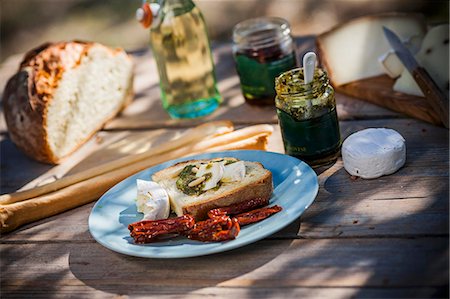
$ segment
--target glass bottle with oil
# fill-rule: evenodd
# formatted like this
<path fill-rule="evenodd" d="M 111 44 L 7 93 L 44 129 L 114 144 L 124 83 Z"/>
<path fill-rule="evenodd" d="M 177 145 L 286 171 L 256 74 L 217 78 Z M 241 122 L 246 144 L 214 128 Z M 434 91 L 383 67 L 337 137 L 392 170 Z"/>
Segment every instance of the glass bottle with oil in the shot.
<path fill-rule="evenodd" d="M 193 118 L 202 116 L 212 113 L 218 106 L 222 100 L 217 88 L 214 65 L 212 57 L 204 19 L 200 11 L 191 0 L 160 0 L 145 4 L 150 5 L 150 18 L 152 18 L 150 30 L 150 43 L 158 68 L 160 80 L 161 95 L 163 106 L 172 118 Z M 142 16 L 137 15 L 138 19 L 144 20 Z"/>

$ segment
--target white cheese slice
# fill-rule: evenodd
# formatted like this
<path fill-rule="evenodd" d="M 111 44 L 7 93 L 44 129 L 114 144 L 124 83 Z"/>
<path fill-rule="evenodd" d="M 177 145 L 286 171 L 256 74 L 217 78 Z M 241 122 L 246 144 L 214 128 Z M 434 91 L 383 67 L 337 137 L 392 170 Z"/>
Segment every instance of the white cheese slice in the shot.
<path fill-rule="evenodd" d="M 377 178 L 384 175 L 388 175 L 394 173 L 405 164 L 406 158 L 406 150 L 405 139 L 399 133 L 394 130 L 385 128 L 371 128 L 359 131 L 351 135 L 343 142 L 342 149 L 342 156 L 344 167 L 349 174 L 367 179 Z"/>
<path fill-rule="evenodd" d="M 443 92 L 448 95 L 449 89 L 449 25 L 447 24 L 432 27 L 426 35 L 421 46 L 420 50 L 415 57 L 419 64 L 424 67 Z M 409 72 L 405 69 L 395 83 L 393 88 L 395 91 L 418 96 L 424 96 L 423 93 Z"/>
<path fill-rule="evenodd" d="M 387 75 L 394 79 L 399 77 L 404 69 L 404 67 L 402 63 L 396 55 L 394 50 L 390 49 L 390 50 L 381 56 L 380 56 L 378 60 Z M 406 47 L 410 50 L 412 54 L 416 54 L 419 51 L 422 40 L 422 37 L 416 35 L 411 37 L 407 40 L 403 41 Z"/>
<path fill-rule="evenodd" d="M 392 30 L 403 40 L 407 40 L 414 36 L 424 37 L 426 31 L 426 27 L 423 19 L 419 18 L 415 15 L 401 14 L 387 14 L 376 16 L 367 16 L 352 20 L 318 36 L 317 43 L 321 59 L 327 70 L 333 84 L 337 86 L 359 80 L 384 74 L 384 69 L 378 60 L 380 56 L 388 52 L 391 48 L 384 35 L 382 27 L 384 26 Z"/>
<path fill-rule="evenodd" d="M 392 78 L 397 78 L 401 75 L 404 68 L 403 64 L 401 62 L 393 50 L 390 50 L 379 58 L 379 61 L 387 75 Z"/>
<path fill-rule="evenodd" d="M 211 174 L 211 177 L 206 180 L 204 185 L 203 190 L 209 190 L 217 186 L 218 182 L 222 179 L 224 172 L 224 167 L 221 163 L 217 163 L 211 162 L 206 164 L 202 164 L 197 168 L 199 169 L 197 173 L 196 172 L 196 177 L 201 177 L 209 173 Z"/>
<path fill-rule="evenodd" d="M 238 182 L 242 180 L 245 176 L 246 172 L 245 163 L 242 161 L 238 161 L 227 165 L 224 165 L 224 172 L 223 176 L 221 180 L 223 182 Z M 221 162 L 224 163 L 226 162 Z"/>
<path fill-rule="evenodd" d="M 152 220 L 165 219 L 169 217 L 170 211 L 170 204 L 168 195 L 165 189 L 163 188 L 156 182 L 137 179 L 137 197 L 136 204 L 138 212 L 144 213 L 143 219 L 148 220 Z"/>
<path fill-rule="evenodd" d="M 408 70 L 404 69 L 401 74 L 399 78 L 395 81 L 393 88 L 394 91 L 421 97 L 424 97 L 424 95 L 420 88 L 411 75 Z"/>

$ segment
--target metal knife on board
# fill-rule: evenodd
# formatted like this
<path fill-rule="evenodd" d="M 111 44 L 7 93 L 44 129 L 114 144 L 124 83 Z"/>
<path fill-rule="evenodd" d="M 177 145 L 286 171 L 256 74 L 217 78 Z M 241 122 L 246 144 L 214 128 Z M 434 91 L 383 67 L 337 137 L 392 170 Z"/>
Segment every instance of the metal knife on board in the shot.
<path fill-rule="evenodd" d="M 384 34 L 392 48 L 405 67 L 410 73 L 422 91 L 425 96 L 430 102 L 432 108 L 435 111 L 446 128 L 449 128 L 449 101 L 447 97 L 437 85 L 425 69 L 419 65 L 415 58 L 406 46 L 401 41 L 395 33 L 386 27 L 383 27 Z"/>

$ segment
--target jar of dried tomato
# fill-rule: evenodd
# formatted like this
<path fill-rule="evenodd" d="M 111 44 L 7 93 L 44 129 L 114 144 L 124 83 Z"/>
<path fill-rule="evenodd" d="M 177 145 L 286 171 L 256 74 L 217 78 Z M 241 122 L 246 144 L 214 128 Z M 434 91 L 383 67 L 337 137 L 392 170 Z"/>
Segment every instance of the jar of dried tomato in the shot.
<path fill-rule="evenodd" d="M 291 34 L 290 26 L 287 21 L 281 18 L 271 17 L 263 17 L 246 20 L 236 25 L 233 30 L 233 53 L 237 71 L 239 75 L 241 88 L 242 92 L 247 103 L 251 104 L 260 105 L 274 104 L 275 96 L 276 95 L 274 81 L 278 75 L 297 66 L 297 61 L 295 53 L 295 48 Z"/>

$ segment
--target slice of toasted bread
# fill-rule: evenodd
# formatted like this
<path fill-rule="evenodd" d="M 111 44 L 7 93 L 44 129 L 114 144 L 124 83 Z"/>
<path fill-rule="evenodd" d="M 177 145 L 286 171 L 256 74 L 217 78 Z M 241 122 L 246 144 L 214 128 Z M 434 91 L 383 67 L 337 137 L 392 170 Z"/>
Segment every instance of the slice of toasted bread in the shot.
<path fill-rule="evenodd" d="M 208 190 L 198 195 L 188 195 L 184 193 L 177 187 L 176 182 L 181 171 L 188 165 L 197 165 L 203 162 L 208 162 L 211 160 L 188 160 L 190 161 L 181 162 L 160 171 L 156 173 L 152 176 L 152 180 L 160 184 L 165 188 L 169 195 L 172 210 L 179 216 L 185 214 L 190 214 L 197 220 L 202 220 L 206 218 L 209 210 L 220 207 L 224 207 L 232 204 L 244 202 L 256 198 L 262 198 L 268 202 L 273 191 L 272 176 L 271 172 L 265 168 L 261 163 L 255 162 L 244 161 L 246 173 L 243 179 L 238 182 L 222 182 L 219 188 Z M 223 158 L 226 160 L 235 158 Z"/>

